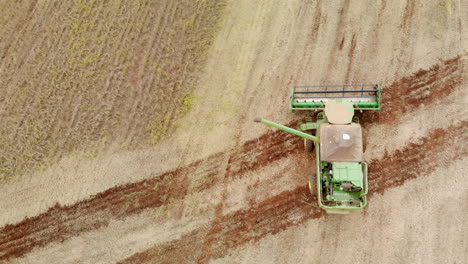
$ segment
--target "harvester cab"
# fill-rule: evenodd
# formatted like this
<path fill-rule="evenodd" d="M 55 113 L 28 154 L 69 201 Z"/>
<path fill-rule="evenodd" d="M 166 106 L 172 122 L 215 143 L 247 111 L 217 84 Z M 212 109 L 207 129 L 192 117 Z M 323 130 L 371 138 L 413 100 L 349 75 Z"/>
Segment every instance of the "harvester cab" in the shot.
<path fill-rule="evenodd" d="M 363 146 L 362 129 L 357 119 L 354 115 L 354 110 L 380 110 L 380 105 L 382 88 L 378 85 L 343 85 L 339 86 L 304 86 L 294 87 L 290 97 L 290 111 L 303 110 L 319 111 L 315 122 L 309 122 L 299 125 L 298 129 L 290 128 L 258 117 L 254 121 L 303 137 L 305 151 L 312 152 L 315 148 L 316 158 L 316 173 L 312 173 L 308 178 L 309 189 L 312 195 L 317 197 L 319 206 L 329 213 L 344 214 L 363 210 L 367 206 L 368 183 L 367 171 L 369 167 L 363 158 Z"/>

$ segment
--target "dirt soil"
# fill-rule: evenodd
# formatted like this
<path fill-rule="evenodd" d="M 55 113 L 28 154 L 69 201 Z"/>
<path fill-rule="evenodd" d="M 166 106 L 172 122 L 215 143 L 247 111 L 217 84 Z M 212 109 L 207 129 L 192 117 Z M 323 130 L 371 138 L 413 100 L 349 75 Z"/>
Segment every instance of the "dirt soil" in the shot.
<path fill-rule="evenodd" d="M 0 263 L 425 263 L 467 263 L 468 233 L 465 222 L 468 218 L 468 143 L 468 41 L 468 1 L 417 1 L 315 1 L 303 0 L 281 1 L 127 1 L 4 1 L 0 3 L 0 84 L 4 92 L 0 94 Z M 304 152 L 301 138 L 254 123 L 253 119 L 258 116 L 295 127 L 307 114 L 290 114 L 287 110 L 287 97 L 293 85 L 316 84 L 355 84 L 380 83 L 385 87 L 381 113 L 357 113 L 363 126 L 366 159 L 369 164 L 369 205 L 364 212 L 347 216 L 327 214 L 317 206 L 306 185 L 307 175 L 314 171 L 314 155 Z"/>

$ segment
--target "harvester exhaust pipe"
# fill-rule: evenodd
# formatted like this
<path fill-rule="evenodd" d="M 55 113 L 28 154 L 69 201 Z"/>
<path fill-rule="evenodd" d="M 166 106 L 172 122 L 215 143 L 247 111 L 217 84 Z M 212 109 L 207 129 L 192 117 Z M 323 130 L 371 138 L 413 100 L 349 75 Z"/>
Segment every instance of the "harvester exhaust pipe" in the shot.
<path fill-rule="evenodd" d="M 303 132 L 292 128 L 287 127 L 277 123 L 264 119 L 258 117 L 254 119 L 254 122 L 261 123 L 278 129 L 304 138 L 318 142 L 319 142 L 319 138 Z"/>

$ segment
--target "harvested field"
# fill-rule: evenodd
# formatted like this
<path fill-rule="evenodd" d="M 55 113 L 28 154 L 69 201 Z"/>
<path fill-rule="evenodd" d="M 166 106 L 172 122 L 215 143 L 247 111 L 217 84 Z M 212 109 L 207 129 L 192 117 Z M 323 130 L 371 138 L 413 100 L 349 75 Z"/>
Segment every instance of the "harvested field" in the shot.
<path fill-rule="evenodd" d="M 0 95 L 1 141 L 0 222 L 0 263 L 429 263 L 465 263 L 468 233 L 464 223 L 468 218 L 467 197 L 468 120 L 467 15 L 468 4 L 458 1 L 310 1 L 304 0 L 282 1 L 129 1 L 112 0 L 67 2 L 51 1 L 5 1 L 0 4 L 0 31 L 5 38 L 0 39 L 0 83 L 5 92 Z M 381 83 L 385 88 L 381 113 L 357 113 L 364 129 L 365 158 L 369 164 L 369 205 L 364 212 L 346 216 L 328 215 L 316 205 L 316 197 L 310 196 L 306 183 L 307 175 L 314 171 L 315 155 L 304 152 L 301 138 L 254 123 L 253 118 L 259 116 L 294 127 L 310 113 L 291 114 L 287 113 L 287 97 L 293 84 Z"/>

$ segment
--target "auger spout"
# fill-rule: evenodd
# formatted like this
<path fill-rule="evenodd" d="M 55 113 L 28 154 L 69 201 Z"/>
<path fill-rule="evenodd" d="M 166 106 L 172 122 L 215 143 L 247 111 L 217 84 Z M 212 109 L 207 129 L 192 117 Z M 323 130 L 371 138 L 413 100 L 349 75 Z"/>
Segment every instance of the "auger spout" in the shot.
<path fill-rule="evenodd" d="M 257 122 L 262 123 L 264 124 L 278 129 L 304 138 L 318 142 L 320 141 L 319 137 L 313 136 L 309 134 L 303 132 L 274 122 L 265 119 L 259 118 L 255 118 L 254 121 Z"/>

